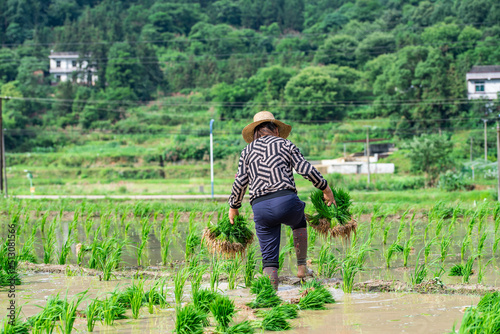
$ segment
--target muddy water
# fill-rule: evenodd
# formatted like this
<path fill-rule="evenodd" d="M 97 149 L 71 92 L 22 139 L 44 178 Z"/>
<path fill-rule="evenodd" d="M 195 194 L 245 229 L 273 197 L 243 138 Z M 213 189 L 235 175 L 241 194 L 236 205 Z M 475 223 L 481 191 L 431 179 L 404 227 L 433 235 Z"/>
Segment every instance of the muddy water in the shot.
<path fill-rule="evenodd" d="M 328 306 L 328 310 L 312 311 L 300 311 L 298 319 L 290 320 L 294 328 L 287 333 L 442 333 L 450 331 L 454 323 L 459 324 L 464 307 L 477 304 L 479 297 L 474 296 L 401 293 L 355 293 L 345 296 L 341 290 L 330 288 L 337 303 Z M 63 297 L 67 292 L 69 298 L 88 289 L 90 297 L 102 296 L 107 292 L 111 291 L 118 285 L 131 284 L 130 279 L 101 282 L 95 277 L 68 277 L 51 274 L 34 274 L 24 277 L 24 284 L 17 287 L 17 305 L 23 305 L 23 315 L 28 318 L 41 310 L 35 305 L 44 306 L 48 296 L 60 293 Z M 130 319 L 116 321 L 114 327 L 97 324 L 95 332 L 110 333 L 160 333 L 171 332 L 174 327 L 174 309 L 157 310 L 151 315 L 147 312 L 147 308 L 143 306 L 139 320 L 132 319 L 130 309 L 127 314 Z M 222 283 L 220 287 L 224 293 L 234 298 L 236 305 L 241 307 L 236 320 L 257 319 L 252 311 L 245 308 L 244 304 L 252 299 L 247 289 L 226 290 L 226 284 Z M 286 301 L 298 296 L 298 287 L 283 284 L 278 293 Z M 0 290 L 0 318 L 5 317 L 8 300 L 5 292 Z M 78 332 L 86 332 L 85 319 L 77 319 L 75 325 Z M 189 286 L 187 286 L 185 300 L 189 300 Z M 174 288 L 170 282 L 170 291 Z M 169 301 L 174 300 L 171 295 Z"/>

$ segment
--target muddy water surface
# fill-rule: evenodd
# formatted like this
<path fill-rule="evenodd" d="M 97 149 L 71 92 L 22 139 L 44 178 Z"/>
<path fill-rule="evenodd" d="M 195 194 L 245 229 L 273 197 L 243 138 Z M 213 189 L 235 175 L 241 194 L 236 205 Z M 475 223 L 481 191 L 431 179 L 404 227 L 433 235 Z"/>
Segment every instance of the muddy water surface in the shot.
<path fill-rule="evenodd" d="M 464 307 L 477 304 L 479 296 L 401 293 L 355 293 L 345 296 L 340 289 L 330 289 L 338 303 L 327 306 L 327 310 L 299 312 L 299 318 L 290 321 L 294 328 L 286 333 L 436 333 L 448 333 L 455 322 L 458 328 Z M 48 296 L 59 293 L 63 298 L 67 292 L 69 298 L 88 289 L 90 297 L 102 296 L 107 292 L 114 290 L 115 286 L 131 284 L 130 278 L 106 282 L 99 281 L 97 277 L 68 277 L 52 274 L 32 274 L 24 277 L 24 284 L 17 287 L 17 305 L 23 305 L 23 313 L 26 318 L 40 312 L 39 306 L 44 306 Z M 95 332 L 110 333 L 160 333 L 171 332 L 174 327 L 175 316 L 173 308 L 162 310 L 158 309 L 151 316 L 143 306 L 139 320 L 132 319 L 130 309 L 127 314 L 131 319 L 116 321 L 114 327 L 97 324 Z M 220 287 L 224 293 L 232 297 L 240 309 L 236 320 L 256 319 L 255 314 L 243 305 L 253 298 L 246 289 L 226 290 L 227 285 L 223 283 Z M 298 286 L 283 285 L 278 292 L 281 298 L 286 301 L 298 296 Z M 5 292 L 0 290 L 0 318 L 5 317 L 8 300 Z M 75 325 L 78 332 L 86 332 L 85 319 L 77 319 Z M 189 300 L 189 286 L 187 286 L 185 300 Z M 173 289 L 173 284 L 169 283 L 170 294 Z M 173 302 L 173 294 L 169 301 Z"/>

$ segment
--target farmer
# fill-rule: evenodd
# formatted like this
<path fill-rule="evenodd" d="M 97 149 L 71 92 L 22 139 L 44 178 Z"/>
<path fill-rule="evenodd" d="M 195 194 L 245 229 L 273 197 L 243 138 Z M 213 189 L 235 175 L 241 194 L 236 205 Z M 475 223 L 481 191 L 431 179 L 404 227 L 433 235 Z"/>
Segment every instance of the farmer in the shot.
<path fill-rule="evenodd" d="M 289 225 L 293 231 L 294 246 L 296 251 L 298 271 L 297 277 L 302 279 L 314 273 L 306 266 L 307 254 L 307 228 L 304 210 L 305 204 L 298 198 L 292 168 L 323 192 L 327 205 L 336 204 L 332 191 L 323 177 L 303 156 L 295 145 L 290 141 L 285 139 L 289 136 L 292 127 L 278 120 L 269 111 L 261 111 L 254 116 L 254 122 L 246 126 L 242 132 L 243 139 L 249 144 L 243 150 L 241 154 L 237 173 L 229 200 L 230 209 L 229 214 L 230 221 L 234 224 L 234 219 L 238 214 L 247 186 L 249 185 L 250 202 L 253 210 L 255 226 L 263 259 L 263 269 L 265 274 L 269 276 L 274 287 L 278 288 L 279 253 L 281 224 Z"/>

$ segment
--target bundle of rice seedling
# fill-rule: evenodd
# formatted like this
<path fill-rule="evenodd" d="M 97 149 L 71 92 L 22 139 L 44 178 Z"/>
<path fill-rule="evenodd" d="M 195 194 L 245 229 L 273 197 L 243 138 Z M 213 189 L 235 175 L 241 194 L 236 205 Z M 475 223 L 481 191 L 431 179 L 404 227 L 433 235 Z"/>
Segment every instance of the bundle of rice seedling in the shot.
<path fill-rule="evenodd" d="M 253 327 L 251 322 L 248 320 L 244 320 L 246 321 L 241 322 L 230 327 L 223 333 L 228 334 L 253 334 L 255 331 L 254 327 Z"/>
<path fill-rule="evenodd" d="M 211 225 L 204 229 L 202 238 L 205 242 L 209 251 L 212 253 L 223 254 L 229 257 L 234 257 L 238 254 L 243 254 L 248 246 L 253 242 L 254 236 L 253 232 L 248 228 L 246 220 L 243 216 L 237 216 L 234 220 L 234 224 L 231 224 L 227 213 L 218 222 L 216 225 Z"/>
<path fill-rule="evenodd" d="M 189 304 L 183 307 L 176 307 L 176 313 L 175 332 L 178 334 L 203 334 L 204 330 L 203 326 L 206 316 L 204 313 L 196 309 L 193 304 Z"/>
<path fill-rule="evenodd" d="M 229 326 L 229 324 L 232 320 L 236 312 L 235 307 L 234 301 L 229 298 L 230 297 L 218 295 L 210 306 L 210 310 L 215 319 L 217 323 L 216 331 L 225 331 Z"/>
<path fill-rule="evenodd" d="M 272 307 L 280 305 L 282 301 L 276 293 L 276 291 L 272 285 L 269 276 L 261 276 L 253 282 L 253 284 L 250 290 L 251 293 L 256 294 L 256 299 L 248 304 L 247 305 L 252 308 L 263 308 Z"/>
<path fill-rule="evenodd" d="M 319 291 L 318 293 L 322 295 L 324 303 L 331 304 L 335 303 L 335 301 L 331 292 L 324 287 L 318 280 L 311 280 L 303 284 L 301 291 L 303 293 L 307 291 L 308 290 L 314 290 L 312 289 Z"/>
<path fill-rule="evenodd" d="M 320 190 L 316 190 L 311 193 L 311 201 L 315 208 L 317 213 L 313 215 L 306 215 L 306 217 L 311 227 L 312 227 L 325 236 L 349 238 L 352 232 L 356 232 L 357 224 L 355 220 L 354 220 L 350 211 L 350 207 L 352 203 L 349 193 L 341 188 L 332 187 L 332 191 L 337 205 L 328 206 L 324 201 L 323 192 Z"/>
<path fill-rule="evenodd" d="M 298 304 L 299 309 L 303 310 L 312 309 L 325 309 L 324 303 L 335 303 L 332 294 L 323 286 L 318 282 L 318 281 L 314 280 L 309 282 L 304 285 L 301 291 L 301 297 Z"/>
<path fill-rule="evenodd" d="M 286 319 L 294 319 L 298 317 L 298 306 L 293 304 L 285 303 L 284 304 L 274 307 L 274 309 L 280 310 L 284 315 Z M 267 311 L 259 310 L 256 314 L 263 317 L 267 314 Z"/>
<path fill-rule="evenodd" d="M 287 318 L 285 314 L 282 309 L 275 307 L 265 312 L 265 315 L 261 323 L 262 330 L 277 331 L 281 331 L 290 329 L 291 325 L 286 321 Z"/>

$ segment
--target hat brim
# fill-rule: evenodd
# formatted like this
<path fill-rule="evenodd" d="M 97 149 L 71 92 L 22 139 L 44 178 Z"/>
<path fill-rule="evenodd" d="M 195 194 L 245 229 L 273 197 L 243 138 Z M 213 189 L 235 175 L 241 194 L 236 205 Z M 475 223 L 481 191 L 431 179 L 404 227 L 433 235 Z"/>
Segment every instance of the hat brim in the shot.
<path fill-rule="evenodd" d="M 242 135 L 244 139 L 247 143 L 251 143 L 253 141 L 254 133 L 255 128 L 259 125 L 266 122 L 270 122 L 274 124 L 278 127 L 279 133 L 279 137 L 286 139 L 289 135 L 292 129 L 292 126 L 284 123 L 278 120 L 266 119 L 262 120 L 261 120 L 251 123 L 245 127 L 242 131 Z"/>

